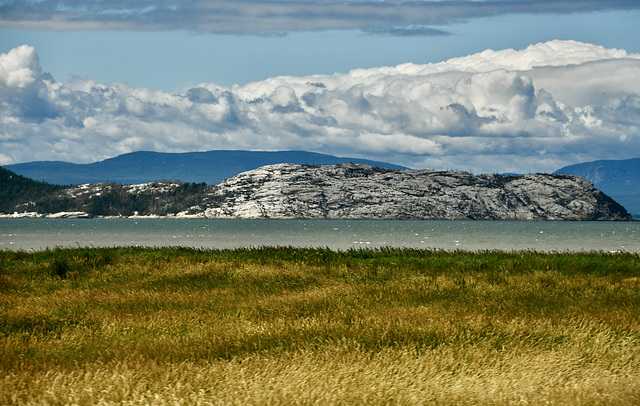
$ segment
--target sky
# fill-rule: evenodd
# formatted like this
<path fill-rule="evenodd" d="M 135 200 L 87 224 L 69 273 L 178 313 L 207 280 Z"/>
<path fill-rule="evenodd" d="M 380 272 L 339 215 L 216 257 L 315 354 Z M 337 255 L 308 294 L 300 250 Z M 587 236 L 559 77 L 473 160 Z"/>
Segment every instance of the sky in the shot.
<path fill-rule="evenodd" d="M 139 150 L 182 152 L 227 149 L 264 150 L 301 150 L 386 161 L 414 168 L 465 170 L 474 173 L 515 173 L 552 172 L 566 165 L 603 159 L 640 158 L 640 0 L 477 0 L 473 1 L 333 0 L 190 0 L 180 1 L 158 0 L 0 0 L 0 165 L 43 160 L 59 160 L 80 163 L 92 162 Z"/>

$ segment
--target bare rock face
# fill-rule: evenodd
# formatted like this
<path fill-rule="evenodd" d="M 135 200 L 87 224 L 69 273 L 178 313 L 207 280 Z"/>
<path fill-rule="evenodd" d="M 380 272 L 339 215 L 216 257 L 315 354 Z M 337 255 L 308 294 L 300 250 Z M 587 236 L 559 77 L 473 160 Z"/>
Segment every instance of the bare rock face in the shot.
<path fill-rule="evenodd" d="M 629 220 L 630 216 L 624 208 L 595 188 L 592 183 L 576 176 L 539 174 L 521 176 L 475 175 L 458 172 L 423 170 L 392 170 L 357 164 L 317 166 L 305 166 L 290 164 L 277 164 L 242 173 L 212 188 L 202 205 L 205 217 L 214 218 L 315 218 L 338 219 L 391 219 L 566 220 Z"/>

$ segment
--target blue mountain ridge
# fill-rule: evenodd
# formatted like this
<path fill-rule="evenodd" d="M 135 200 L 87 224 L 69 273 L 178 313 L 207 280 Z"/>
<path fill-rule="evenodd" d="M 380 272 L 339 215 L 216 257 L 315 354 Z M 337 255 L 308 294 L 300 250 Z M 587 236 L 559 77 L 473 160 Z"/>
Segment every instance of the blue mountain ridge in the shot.
<path fill-rule="evenodd" d="M 25 177 L 57 185 L 68 185 L 101 182 L 114 182 L 124 184 L 134 184 L 165 180 L 179 180 L 184 182 L 203 183 L 213 185 L 243 172 L 267 165 L 281 163 L 289 163 L 305 165 L 328 165 L 344 163 L 357 163 L 392 169 L 409 169 L 402 166 L 384 162 L 356 158 L 342 157 L 303 151 L 255 151 L 233 150 L 215 150 L 204 152 L 170 153 L 143 151 L 129 153 L 97 162 L 86 164 L 79 164 L 57 161 L 40 161 L 7 165 L 3 167 Z"/>

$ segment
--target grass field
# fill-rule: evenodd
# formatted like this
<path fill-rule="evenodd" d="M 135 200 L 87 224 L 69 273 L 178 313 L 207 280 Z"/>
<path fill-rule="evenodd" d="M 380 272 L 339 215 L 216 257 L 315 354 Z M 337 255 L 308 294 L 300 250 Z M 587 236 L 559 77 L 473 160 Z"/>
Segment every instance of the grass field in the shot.
<path fill-rule="evenodd" d="M 456 252 L 394 249 L 341 251 L 283 248 L 211 251 L 183 248 L 143 249 L 139 248 L 89 249 L 53 249 L 36 253 L 0 251 L 0 405 L 9 405 L 405 405 L 640 405 L 640 255 L 621 253 Z"/>

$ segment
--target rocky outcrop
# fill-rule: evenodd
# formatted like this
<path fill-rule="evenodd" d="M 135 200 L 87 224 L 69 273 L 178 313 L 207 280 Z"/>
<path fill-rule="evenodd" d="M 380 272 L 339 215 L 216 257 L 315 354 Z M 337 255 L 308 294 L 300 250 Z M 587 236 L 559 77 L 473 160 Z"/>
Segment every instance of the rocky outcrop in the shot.
<path fill-rule="evenodd" d="M 279 164 L 264 167 L 237 175 L 214 187 L 201 205 L 207 218 L 315 218 L 338 219 L 456 219 L 509 220 L 629 220 L 629 216 L 624 208 L 598 190 L 589 182 L 576 176 L 539 174 L 521 176 L 475 175 L 459 172 L 424 170 L 393 170 L 355 164 L 319 166 L 305 166 L 289 164 Z"/>
<path fill-rule="evenodd" d="M 156 182 L 134 185 L 94 183 L 65 188 L 31 201 L 24 201 L 10 207 L 10 217 L 82 218 L 92 217 L 257 218 L 379 219 L 413 219 L 544 220 L 629 220 L 630 216 L 624 208 L 582 178 L 566 175 L 527 175 L 523 176 L 475 175 L 459 172 L 424 170 L 392 170 L 361 164 L 310 166 L 288 164 L 276 164 L 241 173 L 215 186 L 174 182 Z"/>

